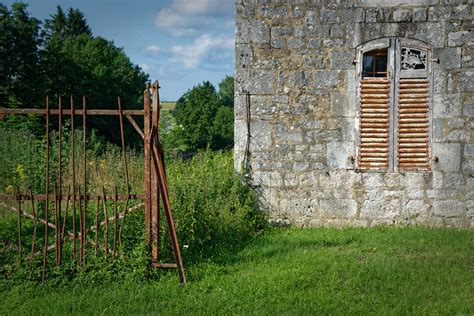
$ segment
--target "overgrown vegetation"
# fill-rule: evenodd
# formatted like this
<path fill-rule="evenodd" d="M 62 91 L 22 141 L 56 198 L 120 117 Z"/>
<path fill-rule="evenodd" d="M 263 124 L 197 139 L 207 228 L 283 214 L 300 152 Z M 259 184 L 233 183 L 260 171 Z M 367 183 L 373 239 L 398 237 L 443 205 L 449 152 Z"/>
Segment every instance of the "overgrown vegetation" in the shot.
<path fill-rule="evenodd" d="M 198 261 L 213 255 L 221 249 L 238 248 L 265 227 L 265 218 L 258 208 L 256 196 L 234 173 L 232 156 L 230 152 L 218 152 L 204 151 L 187 161 L 177 158 L 169 160 L 167 166 L 167 176 L 170 189 L 170 198 L 179 240 L 185 261 Z M 0 192 L 16 193 L 17 187 L 23 195 L 27 193 L 27 188 L 32 187 L 34 194 L 44 193 L 44 141 L 39 141 L 24 132 L 2 129 L 0 135 L 0 154 L 4 163 L 0 164 Z M 88 194 L 101 194 L 103 187 L 109 195 L 117 184 L 119 194 L 126 192 L 122 158 L 120 149 L 112 145 L 106 145 L 92 136 L 87 143 L 87 149 L 89 175 L 88 180 Z M 0 235 L 2 246 L 2 271 L 5 278 L 10 278 L 20 269 L 22 278 L 27 274 L 32 281 L 39 275 L 40 259 L 31 273 L 22 270 L 26 261 L 17 261 L 17 215 L 6 207 L 0 207 L 0 224 L 2 228 Z M 135 269 L 137 265 L 123 262 L 129 260 L 142 262 L 142 277 L 146 279 L 146 257 L 143 252 L 144 236 L 144 226 L 143 209 L 127 216 L 124 228 L 124 253 L 127 257 L 120 262 Z M 129 170 L 132 193 L 143 194 L 143 156 L 131 151 L 128 155 Z M 50 193 L 57 178 L 57 162 L 58 145 L 57 134 L 52 135 L 51 158 Z M 70 176 L 72 168 L 70 159 L 63 160 L 63 194 L 70 190 L 72 185 Z M 76 131 L 77 148 L 76 155 L 76 175 L 82 175 L 81 131 Z M 23 247 L 28 250 L 31 244 L 32 221 L 25 221 Z M 167 235 L 162 220 L 162 259 L 172 260 L 166 239 Z M 91 260 L 91 264 L 86 270 L 100 270 L 105 275 L 111 273 L 102 261 Z M 62 146 L 63 156 L 67 157 L 70 150 L 69 133 L 65 130 Z M 92 226 L 95 212 L 95 203 L 89 203 L 88 216 Z M 71 266 L 66 266 L 64 273 L 68 279 L 76 275 Z M 38 203 L 37 212 L 44 218 L 44 203 Z M 71 254 L 71 242 L 66 244 L 65 257 L 69 258 Z M 83 188 L 82 177 L 78 176 L 76 180 L 77 186 Z M 98 239 L 102 245 L 104 233 L 102 226 Z M 43 236 L 44 228 L 40 224 L 38 236 Z M 29 205 L 24 202 L 23 209 L 30 213 Z M 68 229 L 72 231 L 70 214 L 68 220 Z M 114 203 L 109 201 L 109 217 Z M 100 219 L 105 218 L 101 208 L 99 215 Z M 119 210 L 123 210 L 123 203 L 119 203 Z M 49 271 L 61 277 L 59 272 Z M 50 221 L 54 222 L 51 210 Z M 41 249 L 41 244 L 37 243 L 37 249 Z M 50 252 L 51 260 L 55 252 Z M 91 238 L 96 235 L 91 231 Z M 99 271 L 92 273 L 97 276 Z M 94 252 L 90 249 L 90 256 Z M 54 243 L 51 237 L 50 244 Z"/>
<path fill-rule="evenodd" d="M 187 265 L 186 271 L 189 282 L 184 288 L 178 284 L 178 278 L 174 273 L 162 277 L 159 282 L 116 280 L 112 282 L 95 283 L 79 279 L 64 287 L 47 285 L 42 287 L 27 283 L 11 287 L 3 287 L 0 314 L 73 314 L 196 314 L 200 315 L 219 314 L 289 314 L 296 315 L 319 314 L 409 314 L 413 315 L 450 314 L 472 314 L 474 310 L 474 281 L 473 266 L 474 238 L 472 232 L 440 229 L 406 228 L 342 229 L 277 229 L 251 241 L 240 250 L 222 251 L 211 260 Z"/>

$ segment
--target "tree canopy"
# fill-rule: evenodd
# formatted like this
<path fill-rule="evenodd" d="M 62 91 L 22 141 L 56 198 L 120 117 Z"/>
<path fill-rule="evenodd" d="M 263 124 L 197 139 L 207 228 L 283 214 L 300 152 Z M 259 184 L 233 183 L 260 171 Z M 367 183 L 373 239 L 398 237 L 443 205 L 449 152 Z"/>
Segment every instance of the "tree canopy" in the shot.
<path fill-rule="evenodd" d="M 189 90 L 177 101 L 174 115 L 177 125 L 177 131 L 179 143 L 180 148 L 185 151 L 193 151 L 204 148 L 221 149 L 227 148 L 231 146 L 233 142 L 233 107 L 234 103 L 233 98 L 233 78 L 228 76 L 219 85 L 219 92 L 210 82 L 205 81 Z"/>
<path fill-rule="evenodd" d="M 59 5 L 55 13 L 42 23 L 37 19 L 29 16 L 26 3 L 13 3 L 10 9 L 0 3 L 0 107 L 44 107 L 44 99 L 46 95 L 54 96 L 58 95 L 67 96 L 72 95 L 77 98 L 77 105 L 82 95 L 87 96 L 87 107 L 117 108 L 117 96 L 121 96 L 125 108 L 142 108 L 143 90 L 148 77 L 140 68 L 132 63 L 121 48 L 116 47 L 114 43 L 98 36 L 94 36 L 82 12 L 72 8 L 65 11 Z M 115 132 L 118 121 L 114 118 L 101 118 L 95 117 L 90 119 L 91 125 L 110 141 L 118 142 L 120 136 Z M 29 126 L 33 129 L 41 129 L 37 123 L 38 118 L 11 116 L 0 124 L 18 128 Z M 139 139 L 134 132 L 127 133 L 129 143 Z"/>

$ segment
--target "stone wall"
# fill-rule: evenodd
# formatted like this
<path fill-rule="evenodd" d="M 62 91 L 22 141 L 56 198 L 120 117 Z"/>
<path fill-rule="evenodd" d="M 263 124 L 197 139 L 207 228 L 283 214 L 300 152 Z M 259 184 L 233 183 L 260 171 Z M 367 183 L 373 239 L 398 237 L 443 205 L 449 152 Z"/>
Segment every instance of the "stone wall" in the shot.
<path fill-rule="evenodd" d="M 261 195 L 261 200 L 270 209 L 274 221 L 306 226 L 333 225 L 337 226 L 408 225 L 418 224 L 442 226 L 474 227 L 474 64 L 473 5 L 467 1 L 457 0 L 338 0 L 236 0 L 235 169 L 242 173 L 246 146 L 249 139 L 248 164 L 248 176 Z M 433 93 L 431 102 L 432 130 L 432 157 L 438 157 L 438 162 L 432 162 L 432 172 L 410 172 L 396 173 L 356 172 L 350 158 L 356 155 L 356 123 L 355 47 L 367 41 L 386 36 L 408 37 L 428 42 L 433 48 L 433 57 L 439 59 L 433 69 Z M 247 91 L 250 99 L 250 117 L 246 110 Z M 250 119 L 250 132 L 246 126 Z"/>

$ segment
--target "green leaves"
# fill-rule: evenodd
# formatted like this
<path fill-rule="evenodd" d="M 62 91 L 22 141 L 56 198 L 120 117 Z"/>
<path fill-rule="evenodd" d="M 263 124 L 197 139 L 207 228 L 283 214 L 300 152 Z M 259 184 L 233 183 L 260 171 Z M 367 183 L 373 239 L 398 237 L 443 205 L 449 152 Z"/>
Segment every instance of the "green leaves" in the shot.
<path fill-rule="evenodd" d="M 213 85 L 209 82 L 205 81 L 189 90 L 177 101 L 173 114 L 176 119 L 177 126 L 176 137 L 178 143 L 174 146 L 182 148 L 186 151 L 194 151 L 205 148 L 220 149 L 229 148 L 233 143 L 233 77 L 226 77 L 219 85 L 219 92 L 216 91 Z"/>
<path fill-rule="evenodd" d="M 82 12 L 72 8 L 65 11 L 59 6 L 51 18 L 45 21 L 43 29 L 40 21 L 28 15 L 26 3 L 13 3 L 11 9 L 0 4 L 0 106 L 29 108 L 34 107 L 44 107 L 44 98 L 48 94 L 52 103 L 57 101 L 51 96 L 58 95 L 79 97 L 86 96 L 88 108 L 95 107 L 117 109 L 117 96 L 121 96 L 125 108 L 142 108 L 143 100 L 143 90 L 148 77 L 139 67 L 133 64 L 120 47 L 116 47 L 112 42 L 100 37 L 94 37 Z M 116 131 L 119 123 L 117 118 L 102 118 L 92 117 L 88 119 L 88 126 L 97 129 L 100 135 L 115 143 L 120 143 L 120 136 Z M 41 122 L 31 118 L 14 119 L 8 118 L 0 122 L 0 126 L 19 128 L 23 126 L 31 127 L 30 131 L 40 134 L 43 128 Z M 126 124 L 127 144 L 141 144 L 141 139 L 133 129 Z M 76 104 L 81 103 L 77 99 Z"/>

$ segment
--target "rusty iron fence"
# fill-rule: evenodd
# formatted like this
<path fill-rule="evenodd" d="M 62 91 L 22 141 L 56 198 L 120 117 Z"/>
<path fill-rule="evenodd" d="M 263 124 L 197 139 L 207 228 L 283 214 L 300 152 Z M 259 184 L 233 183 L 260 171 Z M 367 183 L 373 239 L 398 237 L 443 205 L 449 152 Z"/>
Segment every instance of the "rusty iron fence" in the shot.
<path fill-rule="evenodd" d="M 44 194 L 33 194 L 31 188 L 22 193 L 17 188 L 15 194 L 0 194 L 0 207 L 17 213 L 18 231 L 18 253 L 21 259 L 27 257 L 32 262 L 36 256 L 42 256 L 43 264 L 41 278 L 44 283 L 48 263 L 48 253 L 54 249 L 55 265 L 61 265 L 64 259 L 63 250 L 65 244 L 69 242 L 72 249 L 72 260 L 78 264 L 85 264 L 88 253 L 96 256 L 101 253 L 106 257 L 114 258 L 119 255 L 123 255 L 123 229 L 126 215 L 140 210 L 144 211 L 146 249 L 149 253 L 152 268 L 173 268 L 177 269 L 181 284 L 186 282 L 183 264 L 170 205 L 165 168 L 164 154 L 159 132 L 160 111 L 159 84 L 156 80 L 152 85 L 148 84 L 144 91 L 144 110 L 126 110 L 122 108 L 121 98 L 117 98 L 117 109 L 87 109 L 86 97 L 82 97 L 82 109 L 77 109 L 74 105 L 74 97 L 69 97 L 69 108 L 63 107 L 63 98 L 57 97 L 57 108 L 50 108 L 50 99 L 46 97 L 44 109 L 30 109 L 0 108 L 0 118 L 6 115 L 44 115 L 46 144 L 45 153 L 45 173 Z M 119 194 L 115 183 L 113 192 L 106 193 L 104 187 L 95 194 L 88 194 L 88 174 L 86 148 L 87 126 L 87 117 L 95 115 L 118 116 L 120 124 L 121 151 L 126 192 Z M 131 194 L 128 170 L 127 154 L 125 146 L 124 119 L 125 117 L 144 141 L 144 194 Z M 63 121 L 65 116 L 69 116 L 71 135 L 70 184 L 66 187 L 63 183 L 62 161 L 63 157 L 62 146 Z M 57 178 L 54 184 L 50 184 L 50 118 L 53 114 L 58 116 L 58 132 L 59 140 L 57 158 Z M 75 116 L 82 116 L 82 175 L 76 174 L 75 145 Z M 160 229 L 163 225 L 166 229 L 174 259 L 174 263 L 163 263 L 160 259 Z M 24 219 L 33 221 L 31 249 L 23 251 Z M 143 131 L 133 117 L 134 117 L 143 117 Z M 45 227 L 43 236 L 38 235 L 39 224 Z M 43 214 L 39 214 L 38 203 L 43 203 Z M 103 240 L 99 241 L 99 230 L 103 231 Z M 128 206 L 132 200 L 138 202 L 133 206 Z M 96 210 L 91 215 L 87 208 Z M 113 201 L 112 210 L 107 203 Z M 124 208 L 119 211 L 119 201 Z M 43 249 L 36 250 L 38 243 Z M 162 225 L 163 212 L 165 223 Z"/>

